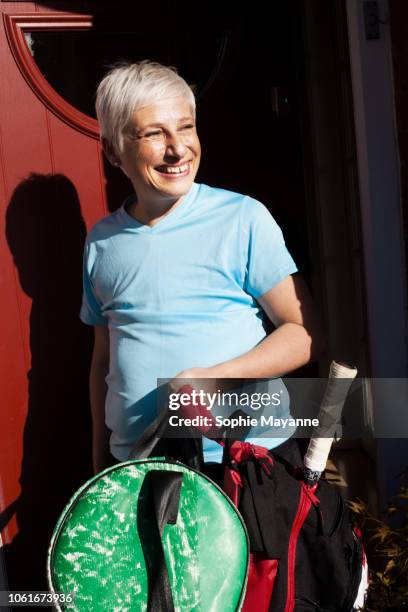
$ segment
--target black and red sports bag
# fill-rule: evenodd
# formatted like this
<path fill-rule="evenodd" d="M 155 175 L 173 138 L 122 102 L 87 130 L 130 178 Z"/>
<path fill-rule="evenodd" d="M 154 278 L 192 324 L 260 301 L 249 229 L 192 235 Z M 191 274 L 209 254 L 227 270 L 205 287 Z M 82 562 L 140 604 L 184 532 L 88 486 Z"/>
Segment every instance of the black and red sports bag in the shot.
<path fill-rule="evenodd" d="M 243 608 L 243 612 L 313 612 L 351 612 L 363 605 L 367 582 L 367 566 L 360 535 L 353 530 L 348 511 L 338 490 L 323 478 L 311 488 L 302 480 L 301 457 L 296 440 L 290 440 L 272 451 L 243 442 L 234 441 L 229 447 L 224 479 L 224 488 L 236 504 L 246 524 L 250 541 L 251 558 L 246 596 Z M 288 456 L 298 464 L 294 465 L 287 460 Z"/>
<path fill-rule="evenodd" d="M 303 481 L 302 457 L 297 441 L 292 438 L 272 451 L 244 442 L 221 439 L 214 429 L 208 428 L 201 433 L 218 441 L 224 448 L 223 464 L 211 465 L 202 463 L 199 440 L 192 438 L 183 440 L 166 437 L 166 420 L 162 415 L 146 432 L 138 442 L 131 456 L 135 458 L 162 455 L 179 460 L 206 473 L 222 486 L 237 507 L 245 522 L 250 540 L 250 567 L 243 612 L 351 612 L 363 605 L 367 584 L 367 566 L 360 535 L 353 530 L 348 511 L 337 488 L 322 478 L 312 487 Z"/>
<path fill-rule="evenodd" d="M 168 439 L 166 411 L 146 432 L 137 445 L 136 457 L 163 454 L 185 462 L 205 472 L 220 484 L 239 510 L 247 527 L 250 544 L 250 561 L 249 574 L 243 612 L 351 612 L 362 606 L 367 588 L 367 565 L 360 535 L 353 529 L 348 511 L 337 488 L 319 476 L 324 470 L 333 437 L 333 426 L 339 418 L 347 395 L 357 370 L 343 364 L 332 362 L 326 389 L 319 411 L 319 425 L 313 432 L 305 457 L 302 456 L 298 442 L 292 439 L 272 450 L 242 441 L 249 432 L 241 431 L 237 440 L 230 440 L 226 432 L 219 429 L 205 407 L 192 401 L 183 404 L 183 415 L 190 417 L 207 417 L 201 421 L 206 424 L 197 428 L 201 434 L 219 443 L 224 449 L 222 465 L 203 465 L 198 442 L 191 437 L 184 440 Z M 187 384 L 178 391 L 181 395 L 192 397 L 193 387 Z"/>

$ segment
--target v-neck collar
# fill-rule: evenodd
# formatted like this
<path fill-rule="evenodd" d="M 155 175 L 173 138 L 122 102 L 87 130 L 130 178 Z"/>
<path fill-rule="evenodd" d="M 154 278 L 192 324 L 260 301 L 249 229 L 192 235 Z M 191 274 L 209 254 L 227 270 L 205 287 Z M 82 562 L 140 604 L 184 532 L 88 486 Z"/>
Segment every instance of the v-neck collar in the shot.
<path fill-rule="evenodd" d="M 139 232 L 151 233 L 155 233 L 165 226 L 177 219 L 180 215 L 184 214 L 187 208 L 195 198 L 199 188 L 198 183 L 193 183 L 188 193 L 184 197 L 181 203 L 174 208 L 154 225 L 150 226 L 141 222 L 132 216 L 127 212 L 126 207 L 128 205 L 136 199 L 136 194 L 132 194 L 125 199 L 119 211 L 123 222 L 126 227 L 131 227 Z"/>

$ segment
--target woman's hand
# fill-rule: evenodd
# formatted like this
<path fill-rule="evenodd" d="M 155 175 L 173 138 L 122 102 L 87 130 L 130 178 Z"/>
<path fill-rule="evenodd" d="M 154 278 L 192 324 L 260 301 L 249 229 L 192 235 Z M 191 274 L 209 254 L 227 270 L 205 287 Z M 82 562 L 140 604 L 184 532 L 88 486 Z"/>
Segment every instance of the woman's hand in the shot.
<path fill-rule="evenodd" d="M 179 393 L 183 386 L 189 386 L 199 393 L 201 391 L 200 397 L 206 398 L 208 393 L 212 396 L 216 393 L 238 388 L 242 385 L 242 379 L 228 378 L 222 378 L 223 370 L 216 366 L 205 368 L 191 368 L 182 371 L 173 378 L 169 383 L 169 393 Z M 208 402 L 204 401 L 204 405 L 208 405 Z"/>

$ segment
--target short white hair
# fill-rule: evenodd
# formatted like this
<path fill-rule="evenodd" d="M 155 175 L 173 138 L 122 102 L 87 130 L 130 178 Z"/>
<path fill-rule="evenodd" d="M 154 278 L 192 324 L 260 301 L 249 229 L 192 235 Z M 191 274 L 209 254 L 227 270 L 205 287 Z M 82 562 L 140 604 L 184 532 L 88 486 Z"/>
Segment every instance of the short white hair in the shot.
<path fill-rule="evenodd" d="M 96 96 L 96 112 L 98 121 L 100 125 L 101 137 L 107 140 L 116 152 L 121 152 L 123 145 L 123 132 L 133 113 L 140 108 L 165 98 L 174 97 L 183 97 L 188 102 L 195 118 L 195 98 L 192 90 L 183 78 L 177 74 L 177 69 L 171 66 L 169 67 L 147 60 L 132 64 L 128 63 L 117 65 L 108 72 L 98 86 Z"/>

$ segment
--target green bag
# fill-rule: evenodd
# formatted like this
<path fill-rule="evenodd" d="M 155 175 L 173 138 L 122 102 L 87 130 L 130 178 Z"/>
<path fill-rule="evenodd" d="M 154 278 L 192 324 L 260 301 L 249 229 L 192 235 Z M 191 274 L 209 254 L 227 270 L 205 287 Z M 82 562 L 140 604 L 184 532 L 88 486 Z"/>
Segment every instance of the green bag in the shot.
<path fill-rule="evenodd" d="M 234 612 L 240 610 L 243 602 L 248 571 L 249 549 L 247 533 L 241 516 L 224 492 L 206 476 L 178 462 L 155 459 L 133 460 L 108 468 L 84 484 L 69 502 L 58 522 L 51 540 L 47 564 L 49 587 L 54 594 L 62 593 L 57 609 L 89 612 L 114 611 L 189 612 Z"/>

